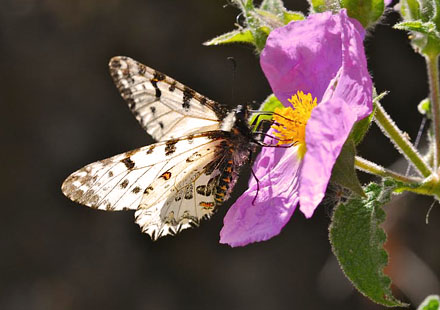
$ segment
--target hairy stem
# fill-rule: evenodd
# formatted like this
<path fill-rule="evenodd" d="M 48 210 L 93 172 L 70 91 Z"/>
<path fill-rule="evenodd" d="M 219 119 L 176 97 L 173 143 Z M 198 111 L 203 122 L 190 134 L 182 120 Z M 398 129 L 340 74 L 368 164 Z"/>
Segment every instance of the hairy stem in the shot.
<path fill-rule="evenodd" d="M 398 181 L 407 183 L 414 184 L 422 182 L 422 180 L 418 178 L 408 177 L 395 172 L 378 165 L 370 161 L 356 155 L 355 160 L 355 167 L 360 170 L 368 173 L 382 177 L 390 177 Z"/>
<path fill-rule="evenodd" d="M 411 143 L 405 136 L 403 132 L 399 129 L 390 117 L 385 111 L 379 102 L 376 102 L 376 106 L 375 121 L 387 137 L 392 141 L 395 146 L 410 162 L 418 171 L 422 176 L 426 177 L 430 176 L 432 172 L 429 166 L 423 159 L 416 149 Z"/>
<path fill-rule="evenodd" d="M 428 76 L 430 89 L 431 110 L 432 114 L 432 122 L 434 138 L 433 161 L 433 167 L 435 172 L 439 168 L 440 145 L 440 97 L 439 82 L 438 55 L 436 54 L 434 55 L 426 55 L 425 58 L 427 65 Z"/>

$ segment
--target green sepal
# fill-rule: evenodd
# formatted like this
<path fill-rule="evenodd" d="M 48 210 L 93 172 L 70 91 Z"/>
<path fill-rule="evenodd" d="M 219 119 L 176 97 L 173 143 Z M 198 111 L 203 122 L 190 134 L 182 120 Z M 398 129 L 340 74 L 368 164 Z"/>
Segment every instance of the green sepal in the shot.
<path fill-rule="evenodd" d="M 348 16 L 356 19 L 362 24 L 365 29 L 375 24 L 381 17 L 384 11 L 385 7 L 383 0 L 340 0 L 341 8 L 346 8 Z"/>
<path fill-rule="evenodd" d="M 376 112 L 376 107 L 374 106 L 371 114 L 363 119 L 355 123 L 351 131 L 350 135 L 353 140 L 353 141 L 356 146 L 360 144 L 364 138 L 369 129 L 372 122 L 374 118 L 375 110 Z"/>
<path fill-rule="evenodd" d="M 219 45 L 224 44 L 239 43 L 254 44 L 255 40 L 252 33 L 249 29 L 243 29 L 241 30 L 235 30 L 224 34 L 203 43 L 203 45 L 208 46 Z"/>
<path fill-rule="evenodd" d="M 385 179 L 382 185 L 371 183 L 364 188 L 367 197 L 352 196 L 345 203 L 341 203 L 335 208 L 329 230 L 329 236 L 333 251 L 344 273 L 347 277 L 360 292 L 375 302 L 387 306 L 407 306 L 393 296 L 390 288 L 391 280 L 383 272 L 384 267 L 388 264 L 388 256 L 383 247 L 387 235 L 380 226 L 384 221 L 386 216 L 382 206 L 390 201 L 395 184 Z"/>
<path fill-rule="evenodd" d="M 361 196 L 366 197 L 362 187 L 356 173 L 355 164 L 355 159 L 356 153 L 354 141 L 349 137 L 343 146 L 339 155 L 333 167 L 332 173 L 330 181 L 338 184 L 344 187 Z"/>
<path fill-rule="evenodd" d="M 376 107 L 375 103 L 380 101 L 383 97 L 389 93 L 387 92 L 382 92 L 381 94 L 376 96 L 373 100 L 373 109 L 370 115 L 359 121 L 355 123 L 351 131 L 350 135 L 354 142 L 356 146 L 360 144 L 368 131 L 372 122 L 374 118 L 374 115 L 376 111 Z M 374 89 L 374 94 L 376 94 L 375 90 Z"/>
<path fill-rule="evenodd" d="M 277 98 L 274 94 L 270 94 L 264 101 L 261 105 L 259 109 L 260 111 L 273 112 L 274 112 L 276 108 L 280 108 L 284 107 L 283 105 Z M 270 120 L 272 119 L 272 115 L 260 115 L 257 123 L 254 124 L 254 128 L 256 128 L 261 121 L 261 120 L 265 119 L 266 120 Z M 259 114 L 254 114 L 250 117 L 249 122 L 249 124 L 253 124 L 254 121 Z"/>
<path fill-rule="evenodd" d="M 424 300 L 419 306 L 417 309 L 418 310 L 440 310 L 440 299 L 438 295 L 428 295 Z"/>

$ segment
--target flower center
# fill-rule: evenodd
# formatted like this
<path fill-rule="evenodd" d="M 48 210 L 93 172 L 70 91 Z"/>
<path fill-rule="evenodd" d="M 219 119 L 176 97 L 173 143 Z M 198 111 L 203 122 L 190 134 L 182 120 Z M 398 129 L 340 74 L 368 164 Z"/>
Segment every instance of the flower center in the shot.
<path fill-rule="evenodd" d="M 307 122 L 311 115 L 312 110 L 317 106 L 317 98 L 313 98 L 310 93 L 305 94 L 301 91 L 299 91 L 288 100 L 292 105 L 292 107 L 275 108 L 273 120 L 277 123 L 271 126 L 276 131 L 272 134 L 280 139 L 277 145 L 291 144 L 298 145 L 298 155 L 301 159 L 306 152 L 305 133 L 305 129 Z"/>

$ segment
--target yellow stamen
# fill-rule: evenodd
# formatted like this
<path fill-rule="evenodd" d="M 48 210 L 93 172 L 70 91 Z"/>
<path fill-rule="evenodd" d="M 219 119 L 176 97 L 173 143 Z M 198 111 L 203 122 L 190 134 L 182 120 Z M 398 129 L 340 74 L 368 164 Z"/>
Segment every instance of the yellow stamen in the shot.
<path fill-rule="evenodd" d="M 277 144 L 279 145 L 290 144 L 298 145 L 298 155 L 301 159 L 306 152 L 305 133 L 305 127 L 311 115 L 312 110 L 317 106 L 317 98 L 313 99 L 310 93 L 306 94 L 299 90 L 292 98 L 287 100 L 292 104 L 292 107 L 275 108 L 273 120 L 277 123 L 271 127 L 277 130 L 272 134 L 281 140 Z"/>

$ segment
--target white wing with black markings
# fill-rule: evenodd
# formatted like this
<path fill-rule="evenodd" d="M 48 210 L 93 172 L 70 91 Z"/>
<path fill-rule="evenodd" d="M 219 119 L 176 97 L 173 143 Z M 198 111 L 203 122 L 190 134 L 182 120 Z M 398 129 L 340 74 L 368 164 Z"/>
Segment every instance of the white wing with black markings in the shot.
<path fill-rule="evenodd" d="M 87 206 L 98 209 L 115 211 L 120 210 L 136 210 L 136 221 L 144 232 L 148 233 L 153 239 L 169 234 L 174 234 L 183 229 L 198 225 L 202 218 L 210 217 L 216 206 L 216 191 L 221 173 L 219 167 L 231 158 L 223 150 L 221 132 L 208 132 L 183 138 L 161 142 L 141 148 L 90 164 L 70 175 L 64 182 L 62 186 L 63 193 L 72 200 Z"/>
<path fill-rule="evenodd" d="M 180 137 L 185 135 L 220 129 L 220 123 L 226 115 L 228 111 L 224 106 L 196 92 L 190 88 L 165 75 L 138 62 L 128 57 L 119 56 L 111 59 L 109 65 L 111 75 L 117 87 L 141 126 L 157 141 L 163 141 Z"/>

